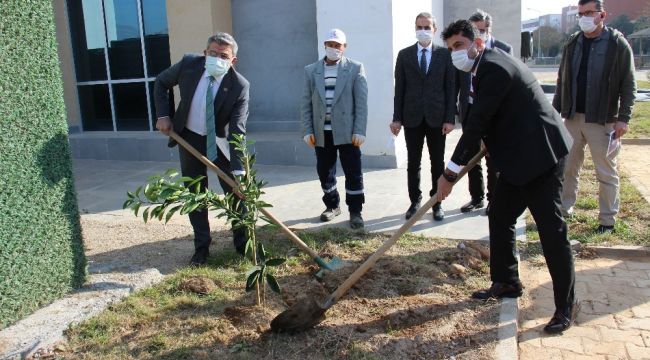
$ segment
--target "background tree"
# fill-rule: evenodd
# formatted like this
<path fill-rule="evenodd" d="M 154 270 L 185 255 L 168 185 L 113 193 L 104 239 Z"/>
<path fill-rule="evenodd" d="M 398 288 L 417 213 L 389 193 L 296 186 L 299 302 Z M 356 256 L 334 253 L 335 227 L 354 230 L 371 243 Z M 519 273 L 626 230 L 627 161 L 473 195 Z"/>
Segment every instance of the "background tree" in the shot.
<path fill-rule="evenodd" d="M 610 21 L 607 26 L 614 28 L 618 30 L 626 36 L 627 36 L 633 33 L 635 29 L 635 25 L 631 22 L 628 16 L 624 14 L 621 14 Z"/>
<path fill-rule="evenodd" d="M 650 16 L 641 16 L 635 20 L 634 25 L 634 32 L 636 32 L 650 27 Z"/>
<path fill-rule="evenodd" d="M 538 49 L 541 41 L 541 57 L 555 57 L 560 53 L 562 45 L 565 41 L 566 35 L 553 27 L 547 26 L 542 26 L 533 32 L 533 38 L 534 48 L 533 57 L 538 57 Z"/>

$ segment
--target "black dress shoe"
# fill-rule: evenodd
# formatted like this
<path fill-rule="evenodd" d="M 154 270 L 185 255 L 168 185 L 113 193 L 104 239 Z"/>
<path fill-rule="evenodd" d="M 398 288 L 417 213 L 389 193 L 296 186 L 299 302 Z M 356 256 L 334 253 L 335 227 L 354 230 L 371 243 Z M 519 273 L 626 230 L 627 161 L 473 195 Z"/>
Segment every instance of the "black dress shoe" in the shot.
<path fill-rule="evenodd" d="M 209 255 L 209 249 L 207 248 L 204 248 L 200 249 L 196 249 L 195 252 L 190 261 L 190 266 L 199 266 L 203 265 L 207 262 L 207 258 Z"/>
<path fill-rule="evenodd" d="M 494 282 L 489 289 L 481 290 L 473 293 L 471 297 L 477 299 L 486 300 L 492 298 L 501 298 L 505 297 L 510 298 L 515 298 L 520 297 L 523 293 L 522 286 L 520 282 L 510 283 L 506 283 Z"/>
<path fill-rule="evenodd" d="M 407 220 L 411 218 L 417 211 L 420 208 L 421 204 L 419 200 L 418 202 L 412 203 L 407 211 L 405 215 L 405 219 Z"/>
<path fill-rule="evenodd" d="M 464 205 L 460 208 L 461 212 L 465 213 L 485 207 L 483 199 L 472 199 L 471 201 Z"/>
<path fill-rule="evenodd" d="M 434 205 L 433 208 L 433 219 L 436 221 L 441 221 L 444 219 L 445 215 L 444 211 L 441 206 L 439 202 L 438 204 Z"/>
<path fill-rule="evenodd" d="M 568 329 L 574 323 L 577 316 L 580 310 L 580 302 L 575 302 L 568 311 L 562 311 L 556 310 L 554 315 L 544 328 L 545 333 L 554 334 L 560 333 Z"/>

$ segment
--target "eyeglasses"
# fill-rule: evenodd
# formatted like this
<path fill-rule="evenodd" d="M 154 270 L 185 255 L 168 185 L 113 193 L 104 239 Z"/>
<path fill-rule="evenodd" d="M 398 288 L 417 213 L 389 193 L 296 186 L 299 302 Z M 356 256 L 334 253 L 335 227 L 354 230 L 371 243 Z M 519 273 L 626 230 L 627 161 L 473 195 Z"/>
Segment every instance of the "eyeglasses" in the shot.
<path fill-rule="evenodd" d="M 591 17 L 596 14 L 602 12 L 600 11 L 584 11 L 586 12 L 576 14 L 576 18 L 580 18 L 584 16 Z"/>

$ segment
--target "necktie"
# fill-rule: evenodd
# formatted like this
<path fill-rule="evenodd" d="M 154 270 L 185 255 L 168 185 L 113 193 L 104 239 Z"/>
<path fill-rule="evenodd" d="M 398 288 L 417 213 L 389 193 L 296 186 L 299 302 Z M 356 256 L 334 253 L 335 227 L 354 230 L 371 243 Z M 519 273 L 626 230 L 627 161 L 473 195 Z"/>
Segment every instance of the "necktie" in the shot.
<path fill-rule="evenodd" d="M 210 76 L 208 77 L 209 83 L 206 93 L 206 114 L 205 118 L 206 122 L 206 136 L 207 140 L 206 147 L 206 155 L 209 160 L 213 161 L 217 158 L 216 137 L 215 125 L 213 89 L 214 83 L 214 77 Z"/>
<path fill-rule="evenodd" d="M 421 54 L 420 63 L 420 67 L 422 74 L 426 75 L 427 71 L 426 60 L 426 53 L 427 49 L 422 49 Z"/>

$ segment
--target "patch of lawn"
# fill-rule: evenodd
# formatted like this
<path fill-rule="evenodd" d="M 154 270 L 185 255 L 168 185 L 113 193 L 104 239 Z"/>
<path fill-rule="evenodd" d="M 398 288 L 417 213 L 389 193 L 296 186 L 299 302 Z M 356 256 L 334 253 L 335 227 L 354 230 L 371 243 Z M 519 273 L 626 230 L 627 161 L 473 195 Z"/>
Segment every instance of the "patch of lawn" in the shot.
<path fill-rule="evenodd" d="M 605 234 L 597 234 L 595 229 L 599 226 L 598 215 L 599 211 L 598 200 L 598 191 L 599 184 L 596 178 L 594 166 L 587 149 L 583 167 L 580 173 L 578 198 L 574 207 L 574 214 L 567 221 L 569 232 L 569 238 L 577 240 L 584 244 L 605 245 L 637 245 L 650 246 L 650 206 L 630 181 L 628 176 L 619 169 L 620 181 L 620 209 L 615 226 L 615 233 Z M 526 217 L 526 235 L 528 240 L 539 240 L 539 235 L 532 216 L 528 213 Z"/>
<path fill-rule="evenodd" d="M 630 122 L 629 131 L 625 136 L 631 138 L 650 138 L 650 102 L 635 102 L 633 110 L 632 118 Z"/>
<path fill-rule="evenodd" d="M 254 292 L 244 292 L 245 272 L 250 263 L 231 250 L 218 251 L 208 259 L 208 266 L 182 269 L 167 277 L 162 283 L 135 293 L 96 316 L 70 328 L 67 333 L 66 359 L 249 359 L 253 358 L 314 359 L 337 358 L 358 359 L 400 358 L 402 348 L 392 346 L 399 343 L 422 352 L 424 358 L 447 358 L 453 356 L 464 358 L 490 358 L 497 337 L 498 303 L 486 303 L 468 300 L 470 292 L 489 286 L 487 263 L 476 270 L 468 267 L 461 275 L 450 272 L 450 264 L 464 264 L 464 254 L 455 241 L 407 234 L 328 312 L 325 324 L 305 333 L 290 336 L 269 333 L 268 325 L 275 315 L 304 296 L 319 299 L 332 292 L 367 256 L 378 248 L 390 235 L 360 233 L 338 228 L 300 233 L 300 237 L 320 254 L 339 257 L 351 263 L 350 267 L 327 274 L 318 282 L 313 275 L 317 268 L 308 256 L 295 252 L 291 243 L 278 231 L 261 229 L 257 234 L 269 251 L 278 256 L 289 256 L 289 260 L 274 270 L 283 290 L 281 295 L 268 295 L 265 309 L 255 307 Z M 194 293 L 183 287 L 189 278 L 203 278 L 215 283 L 215 288 L 205 295 Z M 376 335 L 389 340 L 382 346 L 374 340 Z"/>
<path fill-rule="evenodd" d="M 637 89 L 650 89 L 650 81 L 642 80 L 637 80 Z"/>

